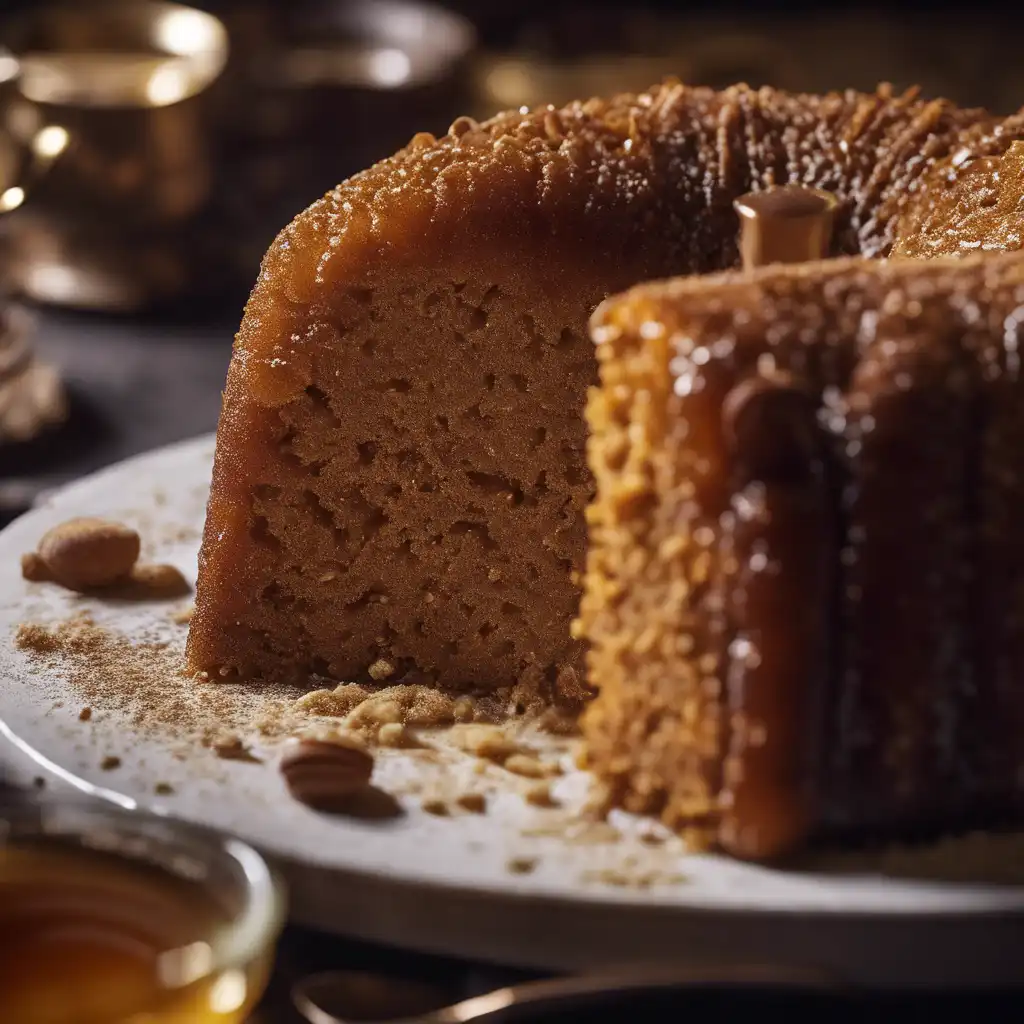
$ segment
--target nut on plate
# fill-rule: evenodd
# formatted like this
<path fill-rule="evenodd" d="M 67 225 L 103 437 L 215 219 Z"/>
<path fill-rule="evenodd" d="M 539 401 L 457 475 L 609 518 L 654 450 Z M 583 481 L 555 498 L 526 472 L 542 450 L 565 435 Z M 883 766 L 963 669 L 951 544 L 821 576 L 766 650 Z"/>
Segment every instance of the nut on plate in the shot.
<path fill-rule="evenodd" d="M 328 810 L 336 809 L 369 786 L 374 766 L 374 757 L 356 737 L 335 735 L 321 738 L 292 738 L 287 743 L 279 765 L 279 769 L 292 796 L 299 801 L 315 809 Z"/>
<path fill-rule="evenodd" d="M 40 540 L 36 554 L 51 578 L 56 582 L 72 590 L 87 590 L 111 585 L 128 577 L 138 559 L 140 551 L 140 538 L 135 530 L 115 521 L 91 517 L 81 517 L 71 519 L 52 528 Z M 30 558 L 23 561 L 23 573 L 30 566 L 34 576 L 40 571 L 40 566 Z"/>
<path fill-rule="evenodd" d="M 167 564 L 137 564 L 132 568 L 130 576 L 131 581 L 152 595 L 165 597 L 182 596 L 190 592 L 191 587 L 181 572 L 175 566 Z"/>

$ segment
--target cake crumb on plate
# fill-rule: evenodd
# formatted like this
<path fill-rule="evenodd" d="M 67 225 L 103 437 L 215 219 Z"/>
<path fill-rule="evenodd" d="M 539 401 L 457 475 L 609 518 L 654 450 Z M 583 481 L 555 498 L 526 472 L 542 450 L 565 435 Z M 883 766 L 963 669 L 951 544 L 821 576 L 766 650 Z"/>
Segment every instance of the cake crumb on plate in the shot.
<path fill-rule="evenodd" d="M 537 858 L 525 856 L 517 856 L 509 859 L 506 866 L 509 872 L 515 874 L 530 874 L 536 869 L 538 862 Z"/>
<path fill-rule="evenodd" d="M 457 805 L 463 809 L 471 813 L 480 814 L 485 813 L 487 806 L 487 800 L 485 794 L 479 791 L 472 790 L 461 793 L 456 799 Z"/>

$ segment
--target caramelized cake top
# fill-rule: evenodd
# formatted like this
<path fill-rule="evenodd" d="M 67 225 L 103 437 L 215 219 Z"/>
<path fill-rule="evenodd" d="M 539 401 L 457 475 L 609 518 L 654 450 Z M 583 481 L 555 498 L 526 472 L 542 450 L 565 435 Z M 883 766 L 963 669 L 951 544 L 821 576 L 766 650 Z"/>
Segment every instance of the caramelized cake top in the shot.
<path fill-rule="evenodd" d="M 282 404 L 305 386 L 318 333 L 309 326 L 320 318 L 335 322 L 358 309 L 362 290 L 398 266 L 470 252 L 497 260 L 526 243 L 539 253 L 571 250 L 584 257 L 591 246 L 613 244 L 635 265 L 652 233 L 660 237 L 655 273 L 664 274 L 666 239 L 673 239 L 668 261 L 674 273 L 708 273 L 737 264 L 733 200 L 746 192 L 794 182 L 834 192 L 839 201 L 831 255 L 887 256 L 894 250 L 920 255 L 906 232 L 934 235 L 943 216 L 968 217 L 980 175 L 988 183 L 996 177 L 998 158 L 1024 130 L 1024 116 L 1001 120 L 981 110 L 963 110 L 944 100 L 923 101 L 914 88 L 899 94 L 884 84 L 872 95 L 849 91 L 818 96 L 736 86 L 720 92 L 670 81 L 645 93 L 500 114 L 482 124 L 460 117 L 440 140 L 421 132 L 400 152 L 347 180 L 312 205 L 283 230 L 266 255 L 237 342 L 254 398 L 268 405 Z M 941 201 L 948 191 L 959 196 L 956 203 Z"/>

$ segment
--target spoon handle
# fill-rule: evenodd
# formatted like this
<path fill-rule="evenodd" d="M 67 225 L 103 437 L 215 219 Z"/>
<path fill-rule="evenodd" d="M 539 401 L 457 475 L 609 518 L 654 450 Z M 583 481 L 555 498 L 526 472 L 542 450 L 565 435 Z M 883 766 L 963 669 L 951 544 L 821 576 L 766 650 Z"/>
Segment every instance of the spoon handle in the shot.
<path fill-rule="evenodd" d="M 838 991 L 846 987 L 840 979 L 820 970 L 755 964 L 751 965 L 714 965 L 585 974 L 536 981 L 504 988 L 451 1005 L 427 1010 L 417 1015 L 386 1020 L 380 1013 L 374 1014 L 360 999 L 353 1002 L 351 1012 L 345 1010 L 351 974 L 341 971 L 315 975 L 302 980 L 293 991 L 293 1005 L 309 1024 L 360 1024 L 371 1019 L 384 1024 L 483 1024 L 510 1019 L 523 1020 L 547 1014 L 565 1013 L 588 1006 L 598 1008 L 602 999 L 656 992 L 665 993 L 718 986 L 790 988 L 825 992 Z M 402 986 L 401 980 L 382 977 L 376 980 L 381 987 Z"/>
<path fill-rule="evenodd" d="M 834 992 L 842 987 L 838 979 L 816 970 L 752 964 L 748 965 L 705 965 L 686 968 L 670 968 L 578 975 L 527 983 L 471 999 L 442 1010 L 416 1024 L 463 1024 L 470 1021 L 479 1022 L 498 1021 L 509 1008 L 516 1007 L 522 1017 L 567 1010 L 600 1003 L 601 998 L 657 991 L 664 993 L 718 986 L 795 988 Z"/>

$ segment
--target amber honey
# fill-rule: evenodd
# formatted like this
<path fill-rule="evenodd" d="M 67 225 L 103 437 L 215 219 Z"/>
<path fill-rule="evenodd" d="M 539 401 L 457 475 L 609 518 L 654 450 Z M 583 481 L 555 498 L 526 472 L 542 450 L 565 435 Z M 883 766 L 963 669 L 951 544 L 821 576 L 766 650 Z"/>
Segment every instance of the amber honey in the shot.
<path fill-rule="evenodd" d="M 6 845 L 0 844 L 0 1023 L 7 1024 L 227 1024 L 244 1021 L 264 988 L 276 935 L 276 915 L 263 915 L 268 926 L 242 943 L 235 942 L 240 917 L 252 917 L 238 893 L 218 892 L 218 883 L 225 880 L 191 853 L 169 850 L 163 864 L 119 851 L 89 849 L 78 843 L 39 838 L 22 841 L 9 837 Z"/>

